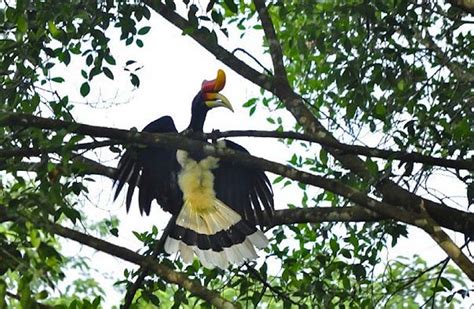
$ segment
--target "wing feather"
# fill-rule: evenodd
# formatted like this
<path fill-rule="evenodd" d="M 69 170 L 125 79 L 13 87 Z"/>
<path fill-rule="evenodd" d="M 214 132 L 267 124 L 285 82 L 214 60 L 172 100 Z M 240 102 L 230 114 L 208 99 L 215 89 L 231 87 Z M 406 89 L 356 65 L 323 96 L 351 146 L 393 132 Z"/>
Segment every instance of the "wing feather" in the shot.
<path fill-rule="evenodd" d="M 230 161 L 226 161 L 221 159 L 219 163 L 219 167 L 214 170 L 214 189 L 218 198 L 242 216 L 248 223 L 263 225 L 265 216 L 270 217 L 272 216 L 274 209 L 273 192 L 271 188 L 271 184 L 263 170 L 255 168 L 247 168 Z M 229 140 L 224 140 L 225 146 L 233 150 L 243 152 L 248 154 L 248 151 L 243 147 Z"/>
<path fill-rule="evenodd" d="M 176 159 L 176 151 L 152 146 L 132 146 L 123 155 L 118 165 L 118 169 L 114 186 L 116 186 L 114 200 L 117 198 L 126 183 L 130 184 L 126 196 L 126 209 L 129 210 L 132 198 L 136 187 L 139 187 L 139 212 L 149 214 L 152 201 L 156 199 L 161 206 L 166 210 L 174 214 L 179 212 L 181 205 L 181 192 L 177 186 L 176 179 L 176 175 L 179 170 L 179 165 Z M 144 132 L 157 133 L 177 133 L 172 117 L 164 116 L 148 124 L 143 130 Z"/>

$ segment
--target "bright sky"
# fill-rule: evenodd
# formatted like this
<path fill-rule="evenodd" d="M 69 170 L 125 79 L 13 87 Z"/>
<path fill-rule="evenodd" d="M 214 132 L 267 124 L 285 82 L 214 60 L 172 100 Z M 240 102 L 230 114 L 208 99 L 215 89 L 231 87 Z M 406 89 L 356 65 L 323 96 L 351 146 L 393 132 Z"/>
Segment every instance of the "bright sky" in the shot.
<path fill-rule="evenodd" d="M 149 122 L 164 115 L 171 115 L 179 131 L 183 130 L 189 122 L 191 100 L 200 88 L 202 80 L 215 78 L 216 70 L 223 67 L 227 74 L 227 84 L 222 93 L 228 97 L 234 106 L 235 114 L 223 108 L 212 110 L 208 115 L 204 131 L 242 129 L 270 130 L 274 128 L 265 120 L 270 114 L 275 117 L 276 113 L 259 108 L 252 118 L 242 106 L 248 99 L 259 95 L 259 88 L 239 76 L 219 62 L 190 38 L 182 36 L 181 32 L 153 13 L 152 19 L 142 25 L 149 25 L 153 28 L 143 39 L 146 45 L 142 48 L 124 46 L 123 42 L 119 42 L 117 32 L 110 31 L 111 47 L 119 68 L 113 70 L 116 79 L 112 82 L 105 77 L 98 77 L 92 85 L 90 95 L 85 99 L 80 96 L 79 88 L 83 81 L 80 72 L 84 61 L 76 61 L 66 70 L 56 71 L 56 74 L 66 75 L 67 84 L 58 86 L 58 90 L 68 94 L 71 100 L 78 103 L 73 112 L 78 122 L 127 129 L 133 127 L 141 129 Z M 86 205 L 86 215 L 93 220 L 114 215 L 121 220 L 119 238 L 112 237 L 108 241 L 136 250 L 142 247 L 131 231 L 149 231 L 154 224 L 162 228 L 169 217 L 155 204 L 150 217 L 140 217 L 137 205 L 133 206 L 130 214 L 126 215 L 123 195 L 114 204 L 111 199 L 112 193 L 110 180 L 102 177 L 96 177 L 97 183 L 90 185 L 91 191 L 89 197 L 92 202 Z M 120 260 L 101 253 L 96 253 L 84 247 L 78 247 L 76 243 L 65 241 L 66 254 L 72 256 L 77 254 L 91 257 L 90 267 L 110 273 L 110 278 L 102 278 L 101 275 L 93 276 L 101 283 L 107 294 L 105 308 L 119 304 L 125 294 L 111 287 L 116 279 L 122 276 L 124 268 L 132 266 Z M 423 233 L 411 228 L 410 240 L 402 241 L 388 256 L 420 254 L 433 264 L 445 257 L 432 240 Z M 266 139 L 238 138 L 237 141 L 243 145 L 254 155 L 282 163 L 289 159 L 292 152 L 276 140 Z M 229 48 L 243 47 L 270 68 L 269 56 L 261 54 L 259 33 L 251 32 L 241 42 L 237 35 L 229 40 L 221 40 L 220 43 Z M 301 198 L 300 190 L 282 189 L 277 186 L 275 192 L 275 199 L 278 208 L 285 208 L 289 201 L 299 206 Z M 128 76 L 120 69 L 130 59 L 136 60 L 144 68 L 139 72 L 141 86 L 133 92 Z M 106 151 L 98 156 L 106 165 L 116 166 L 116 161 L 110 161 L 111 157 Z M 282 111 L 277 112 L 291 123 L 291 115 Z M 86 104 L 86 100 L 97 107 L 93 108 Z M 74 280 L 74 273 L 67 277 Z M 123 103 L 116 106 L 110 103 Z M 252 61 L 244 57 L 251 65 Z"/>

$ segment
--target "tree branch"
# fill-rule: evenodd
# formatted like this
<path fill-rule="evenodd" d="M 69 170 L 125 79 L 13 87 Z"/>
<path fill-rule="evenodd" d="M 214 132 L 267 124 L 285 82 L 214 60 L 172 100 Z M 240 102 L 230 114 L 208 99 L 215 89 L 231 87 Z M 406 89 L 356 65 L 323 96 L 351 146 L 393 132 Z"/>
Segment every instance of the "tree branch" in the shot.
<path fill-rule="evenodd" d="M 332 139 L 315 137 L 304 134 L 293 132 L 267 131 L 245 130 L 234 130 L 232 131 L 214 131 L 210 133 L 197 134 L 195 135 L 203 140 L 210 139 L 212 140 L 221 138 L 232 137 L 252 137 L 275 138 L 282 138 L 306 141 L 315 143 L 334 148 L 342 153 L 347 153 L 380 158 L 391 160 L 397 160 L 403 162 L 411 162 L 457 169 L 474 170 L 474 160 L 459 160 L 440 158 L 424 155 L 419 153 L 402 151 L 395 151 L 363 146 L 340 143 L 335 143 Z M 42 148 L 41 149 L 35 148 L 0 149 L 0 157 L 23 157 L 38 156 L 45 153 L 64 151 L 64 144 L 63 146 Z M 102 141 L 73 145 L 69 147 L 72 150 L 91 149 L 118 144 L 116 141 Z"/>
<path fill-rule="evenodd" d="M 275 87 L 290 87 L 288 82 L 287 75 L 284 63 L 283 52 L 279 41 L 276 34 L 275 29 L 272 22 L 267 8 L 264 0 L 253 0 L 264 31 L 269 47 L 272 61 L 275 73 Z"/>
<path fill-rule="evenodd" d="M 389 217 L 380 215 L 377 213 L 360 206 L 353 206 L 349 207 L 323 207 L 303 208 L 299 208 L 276 210 L 273 217 L 270 221 L 265 223 L 269 228 L 280 225 L 287 225 L 301 223 L 311 223 L 334 222 L 376 222 L 390 219 Z"/>
<path fill-rule="evenodd" d="M 65 148 L 72 150 L 87 150 L 92 149 L 114 145 L 119 143 L 112 141 L 108 140 L 106 141 L 92 142 L 73 145 L 64 145 L 52 147 L 38 148 L 24 148 L 4 149 L 0 149 L 0 157 L 30 157 L 39 156 L 46 153 L 55 153 L 59 152 L 64 151 Z"/>
<path fill-rule="evenodd" d="M 424 201 L 421 201 L 420 206 L 424 218 L 418 222 L 420 228 L 430 235 L 431 237 L 460 268 L 473 282 L 474 280 L 474 264 L 469 259 L 453 241 L 429 215 L 424 205 Z"/>
<path fill-rule="evenodd" d="M 471 0 L 449 0 L 446 2 L 448 2 L 454 6 L 455 6 L 461 9 L 470 14 L 474 15 L 474 2 Z"/>

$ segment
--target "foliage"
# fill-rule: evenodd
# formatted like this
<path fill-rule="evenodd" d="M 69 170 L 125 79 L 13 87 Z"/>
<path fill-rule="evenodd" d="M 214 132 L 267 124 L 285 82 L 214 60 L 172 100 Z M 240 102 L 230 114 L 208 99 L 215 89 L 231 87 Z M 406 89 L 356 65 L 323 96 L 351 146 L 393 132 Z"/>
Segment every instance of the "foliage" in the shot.
<path fill-rule="evenodd" d="M 472 18 L 461 8 L 433 1 L 298 1 L 272 1 L 269 10 L 284 52 L 284 62 L 290 86 L 305 99 L 305 105 L 339 140 L 454 159 L 467 159 L 472 145 L 473 59 Z M 395 306 L 401 303 L 413 308 L 432 303 L 434 307 L 456 307 L 469 293 L 460 271 L 450 265 L 430 265 L 420 257 L 400 257 L 392 261 L 385 261 L 383 254 L 403 237 L 410 237 L 406 224 L 392 221 L 361 223 L 308 223 L 275 227 L 269 232 L 271 243 L 261 261 L 225 271 L 203 269 L 196 260 L 192 265 L 183 265 L 180 260 L 158 257 L 162 263 L 245 307 L 368 307 Z M 89 273 L 89 262 L 85 258 L 65 256 L 58 237 L 47 228 L 51 222 L 70 225 L 104 237 L 119 234 L 118 220 L 98 221 L 84 217 L 83 201 L 93 183 L 75 147 L 80 143 L 96 141 L 64 130 L 48 131 L 31 127 L 1 127 L 0 131 L 1 151 L 29 148 L 41 150 L 27 161 L 23 156 L 0 157 L 1 174 L 0 195 L 0 306 L 34 307 L 38 303 L 67 308 L 98 308 L 106 293 Z M 77 91 L 84 97 L 89 95 L 97 77 L 102 75 L 112 80 L 118 75 L 128 74 L 132 87 L 140 87 L 139 71 L 133 58 L 117 64 L 107 32 L 116 27 L 125 46 L 134 45 L 145 48 L 142 39 L 151 29 L 152 9 L 141 1 L 29 1 L 0 4 L 0 113 L 14 112 L 74 121 L 74 104 L 69 97 L 52 90 L 56 84 L 68 83 L 67 77 L 50 74 L 70 65 L 73 58 L 83 60 Z M 326 148 L 285 138 L 284 143 L 296 150 L 287 162 L 290 166 L 340 181 L 373 197 L 381 197 L 373 186 L 386 174 L 409 191 L 430 195 L 446 204 L 450 198 L 430 189 L 429 181 L 441 168 L 368 158 L 363 162 L 374 178 L 368 181 L 350 172 L 329 154 Z M 205 3 L 165 1 L 162 5 L 184 14 L 189 22 L 184 34 L 204 33 L 211 47 L 230 32 L 245 35 L 249 29 L 262 30 L 254 4 L 243 1 L 224 0 Z M 135 297 L 134 307 L 157 306 L 183 308 L 209 305 L 183 288 L 168 284 L 163 278 L 150 274 Z M 303 197 L 288 208 L 337 207 L 351 205 L 348 201 L 332 192 L 315 189 L 299 183 Z M 263 93 L 244 104 L 251 116 L 263 108 L 275 111 L 286 106 L 273 94 Z M 278 131 L 289 130 L 302 133 L 304 127 L 297 121 L 272 117 L 267 121 Z M 148 255 L 159 232 L 155 227 L 149 232 L 135 234 Z M 140 271 L 125 269 L 116 286 L 130 288 Z M 472 203 L 472 175 L 458 172 L 453 174 L 467 190 Z M 71 269 L 80 269 L 83 277 L 65 284 L 65 273 Z M 274 183 L 276 189 L 293 183 L 279 176 Z M 270 42 L 263 42 L 265 52 Z M 112 153 L 121 150 L 111 146 Z"/>

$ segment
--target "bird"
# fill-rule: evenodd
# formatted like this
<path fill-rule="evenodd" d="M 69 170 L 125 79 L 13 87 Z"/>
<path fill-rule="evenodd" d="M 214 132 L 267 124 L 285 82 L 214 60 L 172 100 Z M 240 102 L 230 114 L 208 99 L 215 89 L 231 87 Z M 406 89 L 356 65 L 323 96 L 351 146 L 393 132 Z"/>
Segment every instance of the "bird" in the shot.
<path fill-rule="evenodd" d="M 184 263 L 191 263 L 196 255 L 203 267 L 226 269 L 231 265 L 240 265 L 258 257 L 256 250 L 266 248 L 269 241 L 262 231 L 265 218 L 272 218 L 274 211 L 274 201 L 271 183 L 262 169 L 241 166 L 231 161 L 205 155 L 201 152 L 189 152 L 182 150 L 171 150 L 156 146 L 133 146 L 126 150 L 119 161 L 114 183 L 115 190 L 114 201 L 128 182 L 125 204 L 127 212 L 130 208 L 133 194 L 137 186 L 139 191 L 138 203 L 140 214 L 150 215 L 151 201 L 156 200 L 163 210 L 171 213 L 171 218 L 167 226 L 163 249 L 168 254 L 179 253 Z M 192 137 L 192 133 L 202 133 L 207 114 L 212 108 L 223 107 L 233 111 L 230 101 L 220 91 L 225 87 L 226 77 L 224 70 L 218 70 L 215 80 L 204 80 L 191 105 L 191 118 L 188 126 L 183 132 Z M 164 116 L 144 126 L 143 132 L 156 133 L 178 133 L 173 120 L 170 116 Z M 215 141 L 215 146 L 249 154 L 245 148 L 235 142 L 225 139 Z"/>

